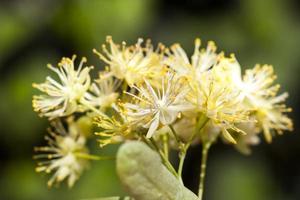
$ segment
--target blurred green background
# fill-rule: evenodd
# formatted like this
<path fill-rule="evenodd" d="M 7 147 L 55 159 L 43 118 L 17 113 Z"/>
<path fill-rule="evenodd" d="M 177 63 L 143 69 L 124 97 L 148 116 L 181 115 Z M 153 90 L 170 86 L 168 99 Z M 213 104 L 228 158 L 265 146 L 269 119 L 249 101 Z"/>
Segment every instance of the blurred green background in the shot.
<path fill-rule="evenodd" d="M 264 143 L 254 148 L 251 156 L 244 156 L 235 151 L 232 147 L 218 143 L 211 152 L 209 160 L 206 200 L 300 200 L 300 139 L 297 126 L 299 120 L 300 70 L 300 2 L 296 0 L 185 0 L 177 1 L 173 0 L 9 0 L 0 2 L 0 134 L 0 200 L 12 200 L 85 199 L 124 194 L 114 170 L 114 161 L 108 161 L 93 163 L 91 169 L 84 174 L 71 191 L 64 184 L 59 188 L 47 189 L 46 182 L 49 177 L 34 173 L 35 162 L 32 160 L 33 146 L 45 144 L 43 138 L 48 123 L 32 111 L 31 98 L 35 91 L 31 87 L 31 82 L 41 82 L 49 72 L 46 67 L 47 63 L 56 64 L 62 56 L 69 56 L 75 54 L 88 57 L 88 63 L 100 68 L 102 64 L 92 52 L 92 48 L 98 48 L 105 40 L 105 35 L 112 35 L 115 41 L 135 42 L 138 37 L 151 38 L 155 43 L 160 41 L 167 45 L 179 42 L 192 53 L 194 37 L 199 37 L 205 42 L 213 39 L 221 50 L 235 54 L 244 68 L 252 67 L 256 63 L 273 64 L 278 75 L 278 81 L 282 86 L 282 90 L 287 90 L 291 94 L 287 104 L 294 108 L 293 117 L 295 124 L 295 131 L 276 138 L 270 146 Z M 194 147 L 189 153 L 184 171 L 184 180 L 187 186 L 196 191 L 201 147 Z M 112 154 L 116 151 L 114 147 L 103 150 L 98 149 L 95 144 L 91 144 L 99 154 Z"/>

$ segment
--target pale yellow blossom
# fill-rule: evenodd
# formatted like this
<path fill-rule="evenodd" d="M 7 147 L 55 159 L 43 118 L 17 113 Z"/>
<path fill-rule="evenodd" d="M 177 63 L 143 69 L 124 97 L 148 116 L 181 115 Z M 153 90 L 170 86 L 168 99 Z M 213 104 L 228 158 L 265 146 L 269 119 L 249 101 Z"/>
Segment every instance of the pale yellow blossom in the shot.
<path fill-rule="evenodd" d="M 177 72 L 178 75 L 189 76 L 196 76 L 208 70 L 216 64 L 220 55 L 220 54 L 215 53 L 217 48 L 214 42 L 213 41 L 209 41 L 207 47 L 202 49 L 200 49 L 201 43 L 200 39 L 198 37 L 195 41 L 195 46 L 193 55 L 192 55 L 190 59 L 184 50 L 180 45 L 181 44 L 174 44 L 171 48 L 171 52 L 167 51 L 167 56 L 164 61 L 164 63 Z"/>
<path fill-rule="evenodd" d="M 133 96 L 134 100 L 136 100 L 131 103 L 125 103 L 124 106 L 126 110 L 125 115 L 129 116 L 132 120 L 146 128 L 148 128 L 147 137 L 151 137 L 158 128 L 160 124 L 165 125 L 169 125 L 175 121 L 179 113 L 192 109 L 193 107 L 190 103 L 186 101 L 185 97 L 189 90 L 186 83 L 184 79 L 176 77 L 173 73 L 168 73 L 167 78 L 162 80 L 161 88 L 153 88 L 150 83 L 145 79 L 145 86 L 133 87 L 138 91 L 137 95 L 131 93 L 127 93 L 128 95 Z"/>
<path fill-rule="evenodd" d="M 120 85 L 120 80 L 116 79 L 115 78 L 111 76 L 107 76 L 107 72 L 99 74 L 99 78 L 95 80 L 93 84 L 91 86 L 90 91 L 85 94 L 85 99 L 87 103 L 93 106 L 98 107 L 102 110 L 111 106 L 116 102 L 119 95 L 118 91 L 117 91 Z"/>
<path fill-rule="evenodd" d="M 80 63 L 78 69 L 75 69 L 74 63 L 76 56 L 73 56 L 72 59 L 63 57 L 57 68 L 51 65 L 47 65 L 51 70 L 56 73 L 60 80 L 59 82 L 49 76 L 47 77 L 45 82 L 40 84 L 33 84 L 33 88 L 34 87 L 44 93 L 40 95 L 35 95 L 33 98 L 33 109 L 37 112 L 42 116 L 48 117 L 50 119 L 66 116 L 71 114 L 77 111 L 83 111 L 84 109 L 80 103 L 83 99 L 85 94 L 90 87 L 91 80 L 89 72 L 93 67 L 83 67 L 84 63 L 86 62 L 86 58 L 82 58 Z"/>
<path fill-rule="evenodd" d="M 109 51 L 105 45 L 102 46 L 103 50 L 103 54 L 94 49 L 94 51 L 99 57 L 102 60 L 108 65 L 109 70 L 111 74 L 119 79 L 125 79 L 128 85 L 132 86 L 133 85 L 142 83 L 145 78 L 149 80 L 155 79 L 161 76 L 165 73 L 165 68 L 162 62 L 164 45 L 159 45 L 159 47 L 155 50 L 149 39 L 143 47 L 142 45 L 144 39 L 138 39 L 137 44 L 127 47 L 124 41 L 121 45 L 116 44 L 109 35 L 107 38 L 107 42 L 109 46 Z"/>
<path fill-rule="evenodd" d="M 291 119 L 286 115 L 287 112 L 291 112 L 291 108 L 286 107 L 286 105 L 282 103 L 288 97 L 288 93 L 284 93 L 280 95 L 275 97 L 271 97 L 267 99 L 262 99 L 258 102 L 257 103 L 257 108 L 256 113 L 255 115 L 260 127 L 262 128 L 265 137 L 267 142 L 271 142 L 272 140 L 272 135 L 273 137 L 276 132 L 282 135 L 283 131 L 287 130 L 291 131 L 293 128 L 293 123 Z"/>
<path fill-rule="evenodd" d="M 288 97 L 288 93 L 284 93 L 278 96 L 276 96 L 279 89 L 279 84 L 274 84 L 274 81 L 276 78 L 273 67 L 269 65 L 257 65 L 252 69 L 248 69 L 243 77 L 243 81 L 240 88 L 245 97 L 245 104 L 255 111 L 255 117 L 258 122 L 258 124 L 262 129 L 267 142 L 272 142 L 272 135 L 276 132 L 280 134 L 285 130 L 292 130 L 293 125 L 292 121 L 285 113 L 292 111 L 284 105 L 284 100 Z"/>
<path fill-rule="evenodd" d="M 80 134 L 75 126 L 74 122 L 70 122 L 69 121 L 70 125 L 68 132 L 60 122 L 52 123 L 52 127 L 49 131 L 49 135 L 44 138 L 48 141 L 48 146 L 38 147 L 34 150 L 41 153 L 36 155 L 35 154 L 34 158 L 39 159 L 38 165 L 36 168 L 36 172 L 44 172 L 49 173 L 53 172 L 52 176 L 48 182 L 48 186 L 51 187 L 55 183 L 61 182 L 66 179 L 69 187 L 72 187 L 77 180 L 80 176 L 83 171 L 88 167 L 88 162 L 87 158 L 89 157 L 88 150 L 86 147 L 86 141 L 85 137 Z"/>
<path fill-rule="evenodd" d="M 244 134 L 244 132 L 236 127 L 237 123 L 245 122 L 249 121 L 249 111 L 242 106 L 243 98 L 238 90 L 232 87 L 225 81 L 221 81 L 217 75 L 214 70 L 206 72 L 202 75 L 198 85 L 197 92 L 198 98 L 197 96 L 198 109 L 208 117 L 215 124 L 220 128 L 225 138 L 232 143 L 236 143 L 236 142 L 229 132 L 230 129 Z"/>

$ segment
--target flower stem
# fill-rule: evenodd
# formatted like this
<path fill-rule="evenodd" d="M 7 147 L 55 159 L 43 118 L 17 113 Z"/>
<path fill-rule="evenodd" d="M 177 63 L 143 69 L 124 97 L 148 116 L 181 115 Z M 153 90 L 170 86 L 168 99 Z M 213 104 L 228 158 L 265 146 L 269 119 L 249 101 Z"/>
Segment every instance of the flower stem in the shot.
<path fill-rule="evenodd" d="M 172 165 L 166 157 L 164 153 L 158 146 L 156 142 L 153 138 L 151 138 L 149 139 L 151 143 L 155 148 L 156 150 L 159 154 L 164 164 L 169 171 L 176 177 L 178 177 L 178 175 L 176 171 Z"/>
<path fill-rule="evenodd" d="M 107 156 L 103 157 L 105 156 L 100 156 L 94 155 L 83 153 L 82 153 L 77 152 L 73 154 L 76 156 L 76 157 L 85 159 L 90 160 L 111 160 L 115 159 L 115 157 L 111 157 Z"/>
<path fill-rule="evenodd" d="M 178 175 L 179 179 L 182 183 L 183 185 L 182 177 L 182 173 L 184 162 L 186 155 L 187 151 L 189 148 L 191 144 L 197 135 L 199 133 L 209 120 L 208 118 L 206 118 L 199 120 L 197 123 L 196 131 L 191 136 L 188 142 L 184 144 L 181 141 L 179 144 L 179 160 Z M 170 126 L 171 129 L 174 127 Z"/>
<path fill-rule="evenodd" d="M 196 128 L 194 132 L 189 139 L 185 146 L 186 151 L 197 136 L 205 126 L 208 122 L 209 120 L 210 119 L 206 117 L 203 119 L 204 118 L 200 118 L 196 124 Z"/>
<path fill-rule="evenodd" d="M 163 146 L 164 152 L 166 159 L 170 160 L 169 159 L 169 139 L 167 134 L 166 134 L 162 136 Z"/>
<path fill-rule="evenodd" d="M 181 143 L 181 142 L 180 138 L 179 138 L 177 133 L 173 126 L 171 125 L 169 125 L 169 129 L 170 128 L 173 135 L 175 139 L 179 146 Z"/>
<path fill-rule="evenodd" d="M 208 151 L 210 147 L 210 145 L 204 144 L 202 150 L 201 168 L 200 175 L 200 179 L 198 195 L 199 199 L 202 200 L 203 196 L 204 189 L 204 185 L 206 173 L 207 159 L 208 155 Z"/>
<path fill-rule="evenodd" d="M 178 173 L 177 171 L 179 179 L 183 185 L 182 175 L 183 167 L 183 166 L 186 155 L 186 151 L 184 150 L 182 151 L 180 151 L 179 154 L 179 158 L 180 160 L 179 159 Z"/>
<path fill-rule="evenodd" d="M 80 103 L 84 106 L 90 110 L 103 117 L 107 118 L 107 115 L 101 111 L 90 104 L 84 100 L 81 100 Z"/>
<path fill-rule="evenodd" d="M 208 153 L 210 148 L 213 143 L 217 138 L 218 135 L 215 135 L 209 140 L 203 142 L 202 151 L 202 155 L 200 171 L 200 176 L 199 187 L 198 194 L 199 200 L 202 200 L 203 198 L 204 189 L 205 181 L 206 171 L 207 163 Z"/>
<path fill-rule="evenodd" d="M 122 86 L 121 85 L 122 93 L 121 98 L 123 98 L 126 93 L 126 92 L 128 88 L 128 84 L 126 80 L 124 80 Z"/>

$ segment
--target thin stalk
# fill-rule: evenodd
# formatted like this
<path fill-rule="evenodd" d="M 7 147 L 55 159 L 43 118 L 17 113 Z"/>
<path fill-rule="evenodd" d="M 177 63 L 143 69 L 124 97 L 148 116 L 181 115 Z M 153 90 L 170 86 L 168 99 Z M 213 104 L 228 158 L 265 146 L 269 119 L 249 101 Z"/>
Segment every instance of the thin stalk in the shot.
<path fill-rule="evenodd" d="M 179 152 L 179 160 L 180 158 L 179 162 L 178 171 L 177 171 L 179 179 L 183 185 L 182 175 L 183 167 L 183 166 L 186 155 L 186 151 L 183 151 Z"/>
<path fill-rule="evenodd" d="M 176 132 L 176 131 L 172 125 L 169 125 L 169 129 L 170 128 L 173 135 L 176 141 L 180 146 L 181 142 L 180 138 L 179 138 L 177 133 Z"/>
<path fill-rule="evenodd" d="M 155 148 L 159 154 L 164 164 L 169 171 L 176 177 L 178 177 L 178 175 L 176 171 L 172 165 L 166 157 L 162 151 L 158 146 L 156 142 L 153 138 L 150 138 L 150 141 L 151 143 Z"/>
<path fill-rule="evenodd" d="M 179 144 L 179 162 L 178 173 L 177 171 L 180 180 L 183 185 L 182 176 L 182 174 L 184 162 L 188 148 L 189 148 L 192 142 L 200 131 L 201 131 L 204 126 L 205 126 L 209 119 L 207 118 L 203 119 L 205 120 L 199 120 L 196 126 L 196 130 L 190 138 L 188 142 L 185 144 L 184 145 L 181 141 Z M 170 128 L 172 129 L 173 127 L 171 126 Z"/>
<path fill-rule="evenodd" d="M 122 91 L 125 92 L 127 91 L 128 85 L 127 81 L 125 80 L 124 79 L 122 86 Z"/>
<path fill-rule="evenodd" d="M 196 125 L 196 131 L 194 131 L 194 132 L 191 136 L 186 144 L 185 143 L 184 150 L 187 151 L 189 147 L 196 137 L 198 133 L 199 134 L 202 129 L 206 125 L 209 120 L 209 118 L 205 118 L 202 122 L 202 120 L 198 120 L 197 124 Z"/>
<path fill-rule="evenodd" d="M 172 125 L 169 125 L 170 130 L 171 128 L 171 132 L 172 132 L 175 139 L 178 145 L 179 149 L 178 158 L 179 156 L 179 164 L 177 172 L 179 181 L 183 184 L 182 175 L 183 166 L 186 155 L 186 150 L 185 146 L 186 146 L 180 139 L 178 136 L 177 132 L 176 131 Z"/>
<path fill-rule="evenodd" d="M 202 119 L 200 118 L 197 123 L 196 125 L 196 129 L 195 134 L 192 135 L 191 141 L 193 141 L 197 135 L 202 130 L 209 120 L 210 119 L 205 116 L 203 120 L 203 117 Z"/>
<path fill-rule="evenodd" d="M 201 168 L 200 175 L 200 180 L 198 194 L 199 200 L 202 200 L 203 197 L 204 187 L 206 172 L 207 161 L 208 153 L 209 149 L 211 145 L 205 144 L 204 143 L 202 150 Z"/>
<path fill-rule="evenodd" d="M 167 134 L 164 134 L 162 137 L 163 144 L 163 148 L 166 159 L 169 160 L 169 139 Z"/>
<path fill-rule="evenodd" d="M 76 157 L 90 160 L 112 160 L 116 158 L 107 156 L 105 157 L 94 155 L 83 153 L 76 152 L 78 153 L 74 153 Z"/>
<path fill-rule="evenodd" d="M 124 80 L 122 86 L 121 85 L 122 93 L 121 98 L 123 98 L 126 93 L 126 92 L 128 88 L 128 84 L 126 80 Z"/>
<path fill-rule="evenodd" d="M 155 141 L 151 138 L 149 139 L 144 136 L 142 136 L 143 141 L 151 148 L 156 150 L 159 154 L 161 158 L 163 163 L 168 170 L 175 176 L 177 177 L 178 176 L 175 170 L 171 164 L 168 159 L 168 156 L 163 153 L 159 148 Z"/>
<path fill-rule="evenodd" d="M 152 149 L 155 149 L 156 151 L 156 147 L 150 142 L 148 138 L 147 138 L 143 135 L 141 135 L 142 140 Z"/>
<path fill-rule="evenodd" d="M 204 189 L 206 173 L 207 163 L 208 153 L 210 148 L 213 143 L 217 138 L 217 135 L 214 136 L 214 137 L 207 141 L 203 143 L 202 150 L 202 155 L 200 171 L 200 176 L 199 187 L 198 194 L 199 200 L 202 200 L 203 198 Z"/>
<path fill-rule="evenodd" d="M 107 115 L 98 109 L 88 103 L 84 100 L 83 100 L 81 101 L 80 102 L 80 103 L 92 111 L 93 111 L 99 115 L 103 117 L 106 117 L 107 119 Z"/>

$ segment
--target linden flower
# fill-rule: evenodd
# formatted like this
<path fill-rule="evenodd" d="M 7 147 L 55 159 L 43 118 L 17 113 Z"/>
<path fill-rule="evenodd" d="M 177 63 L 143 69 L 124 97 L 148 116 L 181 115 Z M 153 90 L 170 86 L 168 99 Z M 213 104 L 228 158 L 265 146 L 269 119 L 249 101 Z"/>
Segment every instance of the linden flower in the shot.
<path fill-rule="evenodd" d="M 66 131 L 61 123 L 52 123 L 53 130 L 49 129 L 49 136 L 44 137 L 48 141 L 48 146 L 40 147 L 36 147 L 35 151 L 42 153 L 33 157 L 37 159 L 42 159 L 42 161 L 38 162 L 38 166 L 36 168 L 36 172 L 43 172 L 50 173 L 53 171 L 55 171 L 52 176 L 48 182 L 48 186 L 51 187 L 54 183 L 58 183 L 66 179 L 69 187 L 72 187 L 81 174 L 88 166 L 88 162 L 87 158 L 89 157 L 88 150 L 85 145 L 86 141 L 85 137 L 79 134 L 76 128 L 69 128 L 69 132 Z M 72 123 L 71 126 L 75 126 Z"/>
<path fill-rule="evenodd" d="M 168 56 L 165 60 L 165 64 L 169 66 L 174 70 L 180 75 L 192 75 L 192 76 L 200 74 L 205 71 L 206 71 L 216 64 L 218 60 L 218 56 L 219 56 L 216 52 L 216 46 L 214 42 L 213 41 L 209 41 L 206 49 L 200 49 L 201 43 L 200 39 L 198 37 L 195 41 L 195 47 L 193 55 L 191 57 L 191 62 L 190 60 L 185 52 L 179 44 L 174 44 L 171 48 L 171 52 L 166 51 Z"/>
<path fill-rule="evenodd" d="M 216 66 L 214 66 L 213 70 L 218 81 L 225 83 L 229 87 L 233 87 L 240 91 L 241 97 L 244 99 L 242 103 L 245 109 L 249 109 L 253 111 L 256 111 L 255 118 L 263 130 L 265 137 L 268 142 L 271 142 L 272 138 L 272 134 L 271 133 L 273 129 L 280 133 L 284 130 L 292 130 L 292 122 L 286 115 L 282 114 L 291 110 L 284 105 L 276 105 L 281 102 L 282 102 L 286 99 L 287 95 L 286 93 L 279 96 L 275 97 L 280 87 L 278 84 L 273 85 L 273 83 L 276 78 L 273 67 L 270 65 L 257 65 L 252 69 L 248 69 L 242 79 L 240 66 L 233 54 L 230 58 L 221 58 Z M 256 132 L 254 129 L 252 132 Z M 250 136 L 247 137 L 249 140 Z"/>
<path fill-rule="evenodd" d="M 252 69 L 248 69 L 245 74 L 243 78 L 243 80 L 240 86 L 241 90 L 254 106 L 256 106 L 257 102 L 256 103 L 257 99 L 262 98 L 266 98 L 270 97 L 275 96 L 278 91 L 280 87 L 279 84 L 273 85 L 272 85 L 275 79 L 276 79 L 276 75 L 274 75 L 274 71 L 273 67 L 269 65 L 264 65 L 262 66 L 258 65 L 254 65 L 256 66 Z"/>
<path fill-rule="evenodd" d="M 130 123 L 127 122 L 125 118 L 123 118 L 120 120 L 116 120 L 115 117 L 103 117 L 101 116 L 96 118 L 95 122 L 97 126 L 103 129 L 104 130 L 94 133 L 102 138 L 98 140 L 100 147 L 103 147 L 109 144 L 113 144 L 118 143 L 124 141 L 125 137 L 132 133 L 133 131 L 131 128 Z"/>
<path fill-rule="evenodd" d="M 44 94 L 33 97 L 33 107 L 35 111 L 40 113 L 41 116 L 45 116 L 51 119 L 58 117 L 66 116 L 84 109 L 80 106 L 80 102 L 83 98 L 90 86 L 91 78 L 90 80 L 89 72 L 93 67 L 84 67 L 83 69 L 83 65 L 86 61 L 86 58 L 82 58 L 82 59 L 77 70 L 75 70 L 74 65 L 74 61 L 77 56 L 73 56 L 72 59 L 63 57 L 57 68 L 50 65 L 47 66 L 59 76 L 60 82 L 58 82 L 48 75 L 45 82 L 40 84 L 33 84 L 33 86 L 43 92 Z"/>
<path fill-rule="evenodd" d="M 227 130 L 230 129 L 244 134 L 244 132 L 236 127 L 235 124 L 249 121 L 249 111 L 243 108 L 242 103 L 243 99 L 238 90 L 236 90 L 232 87 L 228 87 L 228 83 L 224 82 L 218 82 L 218 77 L 215 76 L 214 71 L 209 71 L 201 76 L 200 82 L 197 95 L 198 95 L 198 102 L 200 111 L 204 113 L 208 118 L 212 120 L 215 125 L 221 128 L 223 135 L 229 142 L 236 143 L 235 139 L 231 135 Z"/>
<path fill-rule="evenodd" d="M 105 73 L 100 73 L 99 75 L 99 79 L 98 79 L 94 81 L 96 82 L 91 85 L 90 92 L 85 93 L 85 99 L 90 105 L 94 106 L 98 106 L 101 108 L 99 109 L 104 109 L 111 106 L 111 105 L 115 103 L 119 95 L 116 91 L 119 87 L 121 82 L 119 80 L 115 79 L 111 76 L 107 76 L 107 74 Z"/>
<path fill-rule="evenodd" d="M 150 138 L 158 128 L 160 123 L 163 125 L 168 125 L 174 122 L 180 112 L 190 110 L 194 107 L 185 100 L 185 95 L 189 92 L 189 88 L 187 87 L 184 79 L 180 78 L 176 78 L 174 74 L 168 72 L 167 76 L 167 80 L 162 79 L 161 92 L 158 88 L 155 90 L 146 79 L 145 81 L 145 86 L 133 87 L 138 91 L 139 95 L 135 95 L 131 93 L 127 93 L 135 98 L 136 102 L 134 103 L 125 103 L 124 105 L 125 111 L 124 115 L 126 115 L 130 118 L 136 123 L 141 125 L 146 128 L 149 128 L 146 137 Z"/>
<path fill-rule="evenodd" d="M 283 113 L 290 112 L 291 112 L 291 108 L 287 108 L 286 105 L 282 104 L 288 96 L 287 92 L 282 94 L 278 96 L 266 99 L 262 99 L 257 103 L 256 118 L 262 128 L 264 132 L 264 135 L 266 139 L 269 144 L 272 140 L 272 131 L 276 131 L 278 134 L 282 134 L 284 130 L 287 130 L 292 131 L 293 127 L 293 123 L 291 119 Z"/>
<path fill-rule="evenodd" d="M 240 86 L 241 90 L 247 99 L 246 103 L 256 111 L 256 118 L 263 130 L 267 142 L 272 142 L 272 130 L 274 130 L 280 134 L 281 134 L 283 130 L 292 130 L 292 121 L 284 113 L 292 111 L 291 109 L 286 107 L 282 102 L 284 102 L 288 95 L 286 92 L 276 97 L 278 91 L 280 86 L 278 84 L 272 85 L 276 77 L 272 66 L 268 65 L 256 65 L 253 69 L 247 70 L 245 75 L 244 75 L 242 84 Z"/>
<path fill-rule="evenodd" d="M 112 75 L 120 79 L 125 79 L 127 83 L 131 86 L 134 84 L 142 83 L 144 78 L 150 79 L 154 79 L 163 75 L 165 71 L 162 62 L 163 53 L 159 52 L 164 48 L 161 44 L 155 51 L 149 39 L 144 47 L 141 46 L 143 41 L 144 40 L 140 38 L 134 46 L 127 47 L 124 41 L 121 46 L 114 43 L 111 36 L 107 36 L 107 42 L 110 47 L 110 52 L 103 44 L 103 51 L 106 56 L 99 52 L 94 49 L 94 53 L 96 53 L 99 57 L 102 60 L 109 65 L 110 71 Z"/>
<path fill-rule="evenodd" d="M 215 75 L 214 76 L 215 79 L 220 82 L 226 83 L 226 86 L 229 87 L 233 87 L 237 89 L 241 88 L 242 84 L 243 85 L 242 81 L 241 72 L 241 68 L 239 63 L 235 57 L 234 53 L 229 56 L 231 57 L 225 57 L 224 55 L 220 55 L 219 58 L 218 62 L 215 65 L 212 70 Z"/>

